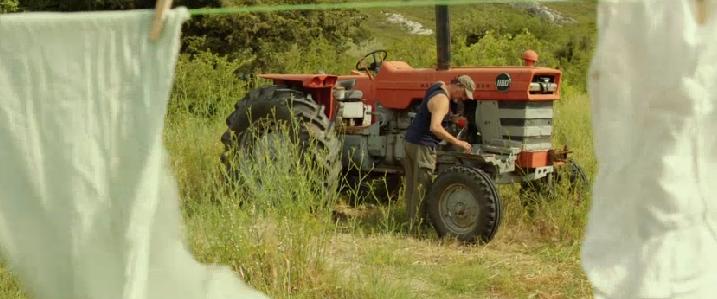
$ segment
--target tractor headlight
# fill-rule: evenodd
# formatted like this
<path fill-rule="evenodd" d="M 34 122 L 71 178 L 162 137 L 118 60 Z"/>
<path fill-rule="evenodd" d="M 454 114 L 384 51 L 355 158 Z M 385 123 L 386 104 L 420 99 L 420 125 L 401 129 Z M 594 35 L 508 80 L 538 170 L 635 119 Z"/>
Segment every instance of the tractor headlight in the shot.
<path fill-rule="evenodd" d="M 552 93 L 556 91 L 557 89 L 557 84 L 550 82 L 531 82 L 529 87 L 529 91 L 532 93 Z"/>

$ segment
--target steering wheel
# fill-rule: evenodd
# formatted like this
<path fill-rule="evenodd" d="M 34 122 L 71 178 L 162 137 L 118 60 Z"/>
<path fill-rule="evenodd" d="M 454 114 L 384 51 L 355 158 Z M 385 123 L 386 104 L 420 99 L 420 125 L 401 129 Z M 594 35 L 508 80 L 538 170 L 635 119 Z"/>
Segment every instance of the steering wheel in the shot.
<path fill-rule="evenodd" d="M 379 69 L 382 62 L 386 59 L 387 55 L 387 50 L 376 50 L 367 54 L 356 62 L 355 69 L 359 71 L 366 71 L 369 76 L 371 76 L 370 71 L 377 73 Z M 373 62 L 366 67 L 365 62 L 370 56 L 373 58 Z M 377 60 L 376 54 L 379 54 L 380 60 Z"/>

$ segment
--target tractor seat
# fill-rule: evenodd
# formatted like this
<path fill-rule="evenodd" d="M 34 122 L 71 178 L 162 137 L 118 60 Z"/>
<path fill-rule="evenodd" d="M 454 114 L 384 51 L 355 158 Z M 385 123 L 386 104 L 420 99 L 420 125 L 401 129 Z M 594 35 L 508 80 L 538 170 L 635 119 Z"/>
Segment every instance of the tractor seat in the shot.
<path fill-rule="evenodd" d="M 385 61 L 383 65 L 388 72 L 393 73 L 398 73 L 413 72 L 415 69 L 404 61 Z"/>

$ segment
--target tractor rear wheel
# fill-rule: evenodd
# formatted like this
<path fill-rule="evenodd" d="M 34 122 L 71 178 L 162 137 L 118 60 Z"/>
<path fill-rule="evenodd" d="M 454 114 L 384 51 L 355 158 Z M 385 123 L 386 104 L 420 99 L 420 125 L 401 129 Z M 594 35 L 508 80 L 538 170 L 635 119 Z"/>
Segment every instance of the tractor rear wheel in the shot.
<path fill-rule="evenodd" d="M 235 109 L 226 119 L 227 129 L 220 139 L 225 146 L 225 151 L 221 156 L 221 160 L 231 177 L 238 175 L 231 157 L 237 148 L 241 148 L 247 152 L 251 152 L 255 142 L 261 138 L 284 138 L 287 132 L 277 131 L 289 127 L 289 136 L 300 145 L 301 150 L 305 152 L 312 147 L 322 151 L 313 153 L 312 157 L 322 171 L 326 171 L 326 176 L 329 180 L 338 178 L 341 166 L 339 162 L 339 142 L 334 132 L 332 123 L 324 112 L 324 108 L 318 104 L 304 93 L 296 90 L 278 86 L 266 86 L 252 90 L 242 99 L 235 104 Z M 287 140 L 275 140 L 279 152 Z M 337 182 L 327 182 L 331 187 L 337 187 Z"/>
<path fill-rule="evenodd" d="M 427 211 L 432 224 L 440 237 L 450 236 L 467 243 L 476 243 L 485 244 L 493 239 L 501 223 L 502 211 L 502 203 L 496 187 L 489 175 L 482 170 L 463 166 L 453 166 L 441 172 L 433 183 L 427 198 Z"/>

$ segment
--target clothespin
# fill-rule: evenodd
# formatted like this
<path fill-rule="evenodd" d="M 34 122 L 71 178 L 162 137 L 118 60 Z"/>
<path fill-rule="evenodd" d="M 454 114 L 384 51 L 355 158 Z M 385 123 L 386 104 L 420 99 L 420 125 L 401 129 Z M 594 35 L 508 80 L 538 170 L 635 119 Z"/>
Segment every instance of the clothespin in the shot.
<path fill-rule="evenodd" d="M 698 24 L 704 24 L 709 16 L 708 15 L 708 10 L 707 5 L 705 0 L 694 0 L 696 1 L 695 5 L 696 19 Z"/>
<path fill-rule="evenodd" d="M 153 21 L 151 30 L 149 36 L 150 40 L 155 41 L 158 39 L 163 27 L 164 22 L 164 18 L 166 11 L 170 9 L 173 0 L 157 0 L 155 10 L 155 15 Z"/>

